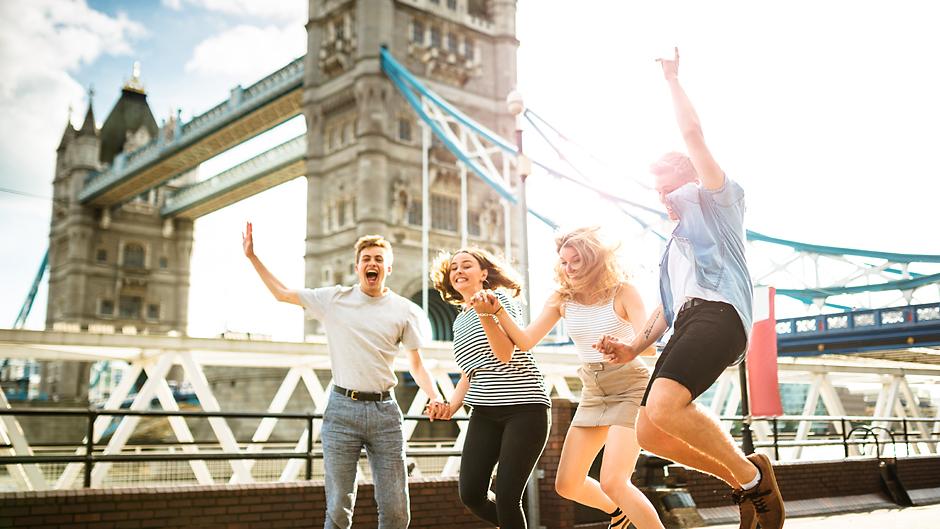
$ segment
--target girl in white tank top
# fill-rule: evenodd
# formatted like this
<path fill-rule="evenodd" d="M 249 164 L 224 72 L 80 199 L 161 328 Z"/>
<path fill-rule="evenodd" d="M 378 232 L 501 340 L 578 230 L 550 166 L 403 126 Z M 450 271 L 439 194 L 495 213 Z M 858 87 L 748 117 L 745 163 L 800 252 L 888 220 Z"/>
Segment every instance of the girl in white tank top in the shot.
<path fill-rule="evenodd" d="M 540 315 L 526 329 L 521 329 L 499 309 L 499 301 L 492 292 L 482 291 L 471 299 L 478 312 L 495 314 L 501 328 L 520 350 L 531 350 L 562 317 L 582 363 L 579 373 L 583 385 L 581 399 L 563 448 L 556 479 L 556 491 L 562 496 L 609 513 L 611 518 L 610 528 L 623 529 L 631 522 L 639 529 L 663 529 L 653 504 L 630 481 L 640 449 L 636 436 L 635 422 L 641 400 L 649 379 L 649 371 L 639 358 L 625 364 L 608 364 L 593 346 L 602 336 L 609 335 L 629 343 L 648 317 L 635 287 L 624 281 L 612 247 L 601 244 L 596 228 L 581 228 L 555 238 L 559 259 L 555 267 L 558 290 L 551 295 Z M 606 446 L 599 482 L 588 476 L 588 471 L 601 448 Z"/>
<path fill-rule="evenodd" d="M 615 337 L 624 343 L 630 343 L 635 337 L 634 327 L 630 322 L 623 319 L 615 312 L 615 297 L 611 297 L 608 302 L 595 305 L 585 305 L 569 300 L 564 302 L 563 307 L 566 332 L 573 342 L 580 359 L 584 363 L 595 363 L 604 362 L 603 354 L 593 347 L 602 336 L 606 335 Z"/>

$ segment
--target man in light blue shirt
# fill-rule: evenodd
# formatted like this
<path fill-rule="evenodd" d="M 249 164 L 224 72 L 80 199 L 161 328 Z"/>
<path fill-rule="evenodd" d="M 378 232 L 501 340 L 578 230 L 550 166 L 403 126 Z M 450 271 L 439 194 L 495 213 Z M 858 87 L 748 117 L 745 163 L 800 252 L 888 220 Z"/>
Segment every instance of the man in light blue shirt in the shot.
<path fill-rule="evenodd" d="M 656 363 L 637 421 L 637 435 L 643 449 L 722 479 L 734 489 L 732 495 L 741 512 L 741 529 L 754 529 L 759 521 L 762 529 L 779 529 L 784 525 L 785 509 L 769 458 L 759 453 L 745 456 L 709 410 L 696 404 L 693 400 L 710 387 L 727 367 L 739 363 L 745 354 L 752 323 L 752 286 L 745 258 L 744 192 L 739 184 L 726 177 L 706 146 L 699 118 L 678 80 L 678 49 L 673 60 L 659 59 L 671 93 L 676 117 L 689 154 L 667 153 L 651 167 L 657 190 L 670 218 L 678 223 L 668 243 L 660 265 L 660 293 L 662 305 L 655 310 L 643 330 L 630 345 L 605 336 L 596 346 L 611 363 L 628 362 L 656 341 L 671 327 L 675 330 Z"/>

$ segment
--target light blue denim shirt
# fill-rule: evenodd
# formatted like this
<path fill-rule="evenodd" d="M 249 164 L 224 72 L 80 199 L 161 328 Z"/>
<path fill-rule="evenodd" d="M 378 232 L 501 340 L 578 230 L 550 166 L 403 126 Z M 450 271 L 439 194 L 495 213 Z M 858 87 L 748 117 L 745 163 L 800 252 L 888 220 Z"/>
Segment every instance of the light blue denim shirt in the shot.
<path fill-rule="evenodd" d="M 697 282 L 702 287 L 718 292 L 734 306 L 741 320 L 746 335 L 749 339 L 753 322 L 752 309 L 753 290 L 745 256 L 745 231 L 743 223 L 745 208 L 744 191 L 740 185 L 726 177 L 724 185 L 716 190 L 709 190 L 695 183 L 689 183 L 668 194 L 666 200 L 679 217 L 679 221 L 668 243 L 660 264 L 660 293 L 667 325 L 672 326 L 678 307 L 674 307 L 668 268 L 669 247 L 676 241 L 682 241 L 681 247 L 690 248 L 692 255 L 687 255 L 694 268 Z M 739 363 L 744 354 L 743 350 L 735 363 Z"/>

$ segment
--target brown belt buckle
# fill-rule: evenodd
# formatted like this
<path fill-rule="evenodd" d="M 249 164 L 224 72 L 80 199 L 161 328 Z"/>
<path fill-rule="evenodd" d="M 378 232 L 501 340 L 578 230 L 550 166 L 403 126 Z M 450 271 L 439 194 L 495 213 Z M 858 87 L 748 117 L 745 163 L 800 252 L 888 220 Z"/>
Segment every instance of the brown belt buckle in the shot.
<path fill-rule="evenodd" d="M 359 391 L 355 390 L 351 390 L 348 395 L 352 400 L 358 400 L 358 397 Z"/>

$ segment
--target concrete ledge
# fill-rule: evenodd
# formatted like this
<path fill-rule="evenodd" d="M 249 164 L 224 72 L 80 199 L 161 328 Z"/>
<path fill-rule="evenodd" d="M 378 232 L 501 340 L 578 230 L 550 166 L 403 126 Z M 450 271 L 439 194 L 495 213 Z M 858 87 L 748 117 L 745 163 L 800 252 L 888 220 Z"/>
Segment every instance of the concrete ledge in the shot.
<path fill-rule="evenodd" d="M 829 514 L 837 514 L 867 511 L 879 509 L 895 509 L 899 507 L 885 496 L 878 494 L 864 494 L 847 496 L 786 501 L 787 517 L 791 518 Z M 697 510 L 708 525 L 735 523 L 739 521 L 738 507 L 732 505 L 719 507 L 702 508 Z"/>
<path fill-rule="evenodd" d="M 915 506 L 931 505 L 940 503 L 940 487 L 933 488 L 929 488 L 908 490 L 908 493 Z"/>

